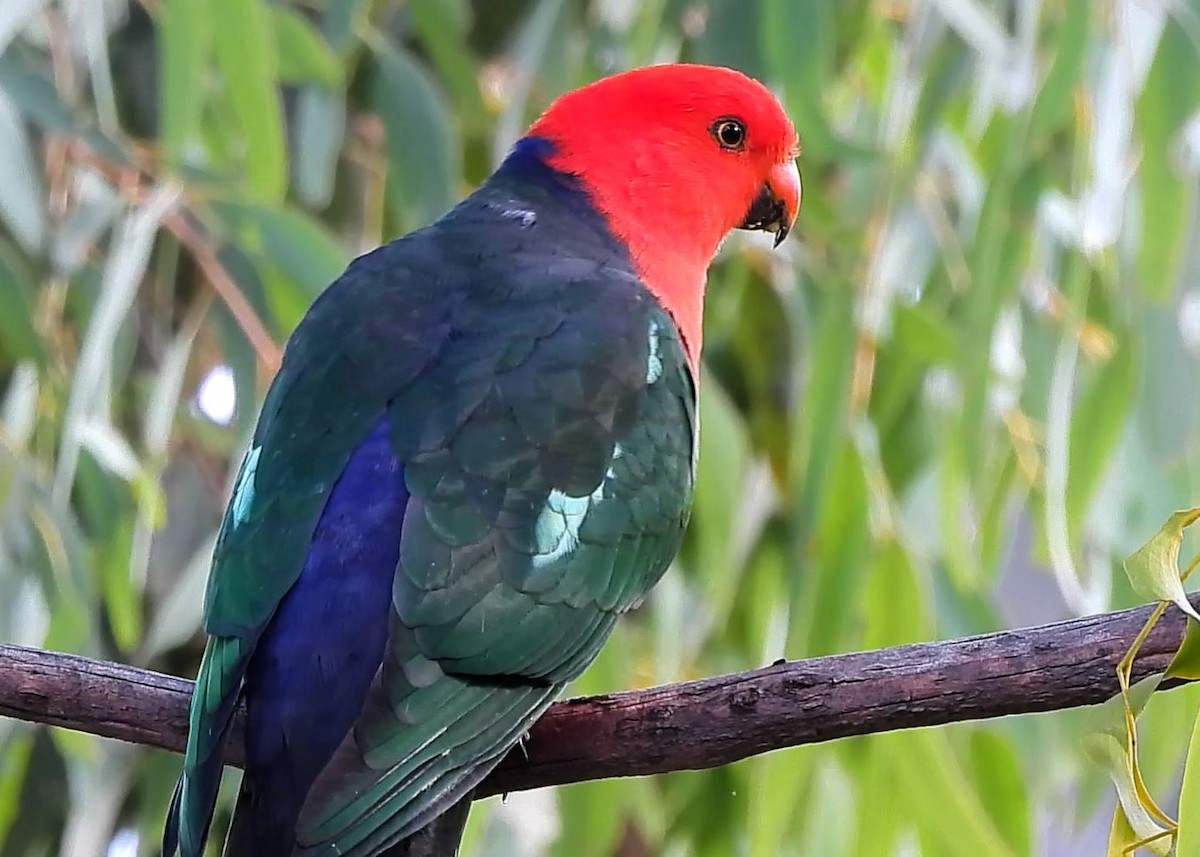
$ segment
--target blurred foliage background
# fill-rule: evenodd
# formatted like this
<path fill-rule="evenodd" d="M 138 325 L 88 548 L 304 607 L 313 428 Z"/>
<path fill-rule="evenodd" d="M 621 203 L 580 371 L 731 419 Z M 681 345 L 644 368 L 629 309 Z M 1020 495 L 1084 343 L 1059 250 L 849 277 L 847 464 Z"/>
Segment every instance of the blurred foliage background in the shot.
<path fill-rule="evenodd" d="M 230 478 L 283 341 L 311 300 L 355 254 L 429 221 L 488 174 L 531 118 L 557 93 L 627 66 L 680 59 L 734 65 L 777 89 L 802 132 L 805 198 L 795 238 L 771 254 L 764 236 L 734 235 L 712 269 L 706 325 L 699 485 L 692 526 L 676 568 L 572 691 L 588 693 L 752 668 L 770 661 L 992 630 L 1135 604 L 1119 565 L 1173 511 L 1200 498 L 1200 3 L 1195 0 L 297 0 L 4 0 L 0 5 L 0 638 L 192 676 L 201 650 L 198 626 L 209 553 Z M 1101 852 L 1113 799 L 1106 775 L 1079 752 L 1084 718 L 1071 712 L 851 740 L 774 754 L 719 770 L 572 786 L 476 804 L 463 857 L 724 857 L 1092 854 Z M 178 757 L 76 734 L 0 720 L 0 855 L 153 855 Z M 1142 721 L 1143 763 L 1150 785 L 1170 807 L 1198 694 L 1184 689 L 1156 699 Z"/>

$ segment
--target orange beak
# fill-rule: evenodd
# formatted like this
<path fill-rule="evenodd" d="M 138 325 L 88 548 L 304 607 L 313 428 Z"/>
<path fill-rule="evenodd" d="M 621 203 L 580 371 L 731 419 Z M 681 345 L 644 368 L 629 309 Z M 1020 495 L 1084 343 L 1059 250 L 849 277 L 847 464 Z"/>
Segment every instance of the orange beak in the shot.
<path fill-rule="evenodd" d="M 771 191 L 783 204 L 784 217 L 776 234 L 775 246 L 783 241 L 797 219 L 802 197 L 802 182 L 795 160 L 789 159 L 786 163 L 776 167 L 768 178 L 767 185 Z"/>
<path fill-rule="evenodd" d="M 772 170 L 751 204 L 739 228 L 751 230 L 761 230 L 775 233 L 775 246 L 779 245 L 789 233 L 797 217 L 802 193 L 801 179 L 795 161 L 790 159 Z"/>

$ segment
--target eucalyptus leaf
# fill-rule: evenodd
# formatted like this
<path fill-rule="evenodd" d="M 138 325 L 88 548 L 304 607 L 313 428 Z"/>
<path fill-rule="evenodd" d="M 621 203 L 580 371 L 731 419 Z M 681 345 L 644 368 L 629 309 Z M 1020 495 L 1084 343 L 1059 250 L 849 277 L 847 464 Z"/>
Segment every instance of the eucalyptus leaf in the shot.
<path fill-rule="evenodd" d="M 1165 677 L 1195 681 L 1200 680 L 1200 623 L 1187 622 L 1184 639 L 1172 659 L 1165 672 Z"/>
<path fill-rule="evenodd" d="M 407 229 L 425 225 L 439 216 L 449 207 L 454 189 L 453 176 L 456 170 L 452 155 L 458 148 L 451 119 L 443 105 L 443 100 L 429 74 L 403 49 L 381 43 L 374 52 L 378 68 L 372 91 L 372 101 L 386 128 L 389 159 L 388 198 L 397 221 Z"/>
<path fill-rule="evenodd" d="M 1193 725 L 1184 764 L 1178 814 L 1179 827 L 1175 841 L 1175 850 L 1177 855 L 1200 854 L 1200 716 L 1197 716 Z"/>
<path fill-rule="evenodd" d="M 1182 178 L 1172 154 L 1175 136 L 1188 116 L 1200 105 L 1200 79 L 1188 72 L 1196 63 L 1195 45 L 1181 23 L 1168 21 L 1137 107 L 1143 145 L 1143 161 L 1140 169 L 1142 198 L 1143 238 L 1138 257 L 1138 278 L 1140 286 L 1148 296 L 1160 300 L 1173 292 L 1187 245 L 1189 216 L 1196 199 L 1195 183 Z"/>
<path fill-rule="evenodd" d="M 185 642 L 200 630 L 203 613 L 204 596 L 216 538 L 216 533 L 204 540 L 157 609 L 143 641 L 139 660 L 149 661 L 158 655 Z"/>
<path fill-rule="evenodd" d="M 76 367 L 70 396 L 67 402 L 61 453 L 56 472 L 54 493 L 58 503 L 65 504 L 74 479 L 83 428 L 103 402 L 103 381 L 120 326 L 133 303 L 137 289 L 146 270 L 160 219 L 176 202 L 180 189 L 169 185 L 158 188 L 146 204 L 127 214 L 113 237 L 112 252 L 105 273 L 97 305 L 92 315 Z"/>
<path fill-rule="evenodd" d="M 1120 809 L 1137 841 L 1157 837 L 1147 848 L 1154 854 L 1166 857 L 1170 850 L 1171 839 L 1162 835 L 1168 831 L 1150 816 L 1138 797 L 1129 758 L 1121 741 L 1110 734 L 1101 733 L 1090 736 L 1087 740 L 1086 748 L 1089 755 L 1096 763 L 1106 769 L 1116 787 Z M 1129 838 L 1120 832 L 1120 825 L 1114 825 L 1118 831 L 1115 835 L 1119 841 Z"/>
<path fill-rule="evenodd" d="M 90 170 L 81 170 L 75 177 L 74 188 L 78 201 L 77 206 L 61 225 L 55 237 L 51 255 L 54 266 L 61 273 L 68 276 L 75 272 L 87 261 L 87 257 L 94 244 L 121 211 L 121 201 L 115 189 L 98 174 Z"/>
<path fill-rule="evenodd" d="M 324 208 L 332 197 L 338 162 L 343 144 L 346 121 L 346 102 L 341 92 L 313 87 L 308 87 L 300 94 L 294 133 L 295 141 L 292 167 L 297 195 L 307 205 L 314 208 Z"/>
<path fill-rule="evenodd" d="M 1200 622 L 1200 616 L 1188 601 L 1180 576 L 1178 561 L 1184 530 L 1200 518 L 1200 507 L 1175 512 L 1154 536 L 1133 554 L 1125 560 L 1124 567 L 1135 590 L 1144 597 L 1173 603 L 1189 616 Z"/>
<path fill-rule="evenodd" d="M 279 63 L 278 72 L 280 80 L 287 83 L 316 82 L 329 89 L 341 87 L 343 75 L 339 60 L 318 30 L 297 12 L 284 6 L 271 6 L 272 23 L 277 46 Z"/>
<path fill-rule="evenodd" d="M 265 201 L 280 201 L 286 196 L 287 162 L 283 112 L 280 98 L 276 42 L 271 26 L 270 7 L 255 0 L 207 0 L 208 14 L 215 20 L 237 22 L 237 26 L 225 27 L 220 38 L 215 39 L 217 62 L 225 82 L 225 88 L 239 132 L 245 188 L 251 197 Z"/>
<path fill-rule="evenodd" d="M 262 254 L 302 287 L 310 301 L 338 276 L 342 273 L 348 261 L 348 254 L 320 223 L 297 209 L 288 208 L 246 207 L 236 211 L 235 216 L 239 221 L 255 230 L 254 240 Z"/>
<path fill-rule="evenodd" d="M 157 26 L 161 83 L 159 93 L 162 145 L 174 161 L 183 161 L 201 142 L 200 128 L 206 96 L 205 80 L 214 33 L 213 18 L 208 10 L 209 0 L 173 0 L 161 7 Z"/>
<path fill-rule="evenodd" d="M 0 219 L 25 249 L 34 253 L 40 249 L 46 237 L 46 222 L 44 210 L 44 194 L 38 170 L 35 166 L 30 140 L 15 105 L 0 87 Z"/>
<path fill-rule="evenodd" d="M 0 313 L 0 354 L 12 361 L 41 358 L 43 351 L 42 343 L 34 324 L 33 311 L 33 291 L 35 286 L 30 269 L 4 243 L 0 241 L 0 304 L 7 310 Z"/>

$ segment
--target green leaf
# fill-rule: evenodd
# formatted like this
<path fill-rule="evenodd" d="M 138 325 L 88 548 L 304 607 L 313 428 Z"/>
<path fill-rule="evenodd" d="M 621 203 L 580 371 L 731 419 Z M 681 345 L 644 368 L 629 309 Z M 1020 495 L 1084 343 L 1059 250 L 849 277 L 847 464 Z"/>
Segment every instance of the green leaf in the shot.
<path fill-rule="evenodd" d="M 955 344 L 953 331 L 947 320 L 938 313 L 935 308 L 923 304 L 913 305 L 897 305 L 892 312 L 892 335 L 898 357 L 915 358 L 931 364 L 949 364 L 955 356 Z"/>
<path fill-rule="evenodd" d="M 243 271 L 243 279 L 255 287 L 261 286 L 278 334 L 283 337 L 290 333 L 315 298 L 345 270 L 349 255 L 335 238 L 317 221 L 297 209 L 288 206 L 278 209 L 255 206 L 223 205 L 220 212 L 241 233 L 241 248 L 254 260 L 257 277 Z"/>
<path fill-rule="evenodd" d="M 750 450 L 745 425 L 723 389 L 704 372 L 700 384 L 706 393 L 700 397 L 700 420 L 705 429 L 700 434 L 700 448 L 696 477 L 696 491 L 684 554 L 689 560 L 689 568 L 706 588 L 706 601 L 717 617 L 726 617 L 739 593 L 740 570 L 731 567 L 736 561 L 733 554 L 735 520 L 730 513 L 729 492 L 740 488 L 744 481 Z"/>
<path fill-rule="evenodd" d="M 736 68 L 751 76 L 761 79 L 765 77 L 765 57 L 760 49 L 763 17 L 766 10 L 764 3 L 747 4 L 737 0 L 712 0 L 707 4 L 706 25 L 696 38 L 695 59 L 699 62 Z M 793 4 L 809 7 L 822 4 Z"/>
<path fill-rule="evenodd" d="M 155 611 L 142 645 L 141 659 L 148 660 L 185 642 L 200 630 L 206 584 L 216 538 L 215 532 L 211 537 L 204 539 Z"/>
<path fill-rule="evenodd" d="M 805 401 L 797 419 L 792 444 L 796 452 L 792 458 L 793 472 L 788 482 L 796 487 L 794 524 L 800 551 L 805 552 L 810 548 L 805 542 L 813 536 L 814 520 L 821 507 L 821 496 L 826 491 L 836 459 L 836 450 L 844 441 L 847 420 L 846 411 L 850 385 L 856 335 L 851 291 L 847 289 L 830 296 L 817 315 L 815 328 L 810 334 L 810 353 L 820 358 L 805 360 Z"/>
<path fill-rule="evenodd" d="M 1194 681 L 1200 680 L 1200 624 L 1188 622 L 1185 627 L 1185 635 L 1183 641 L 1173 657 L 1165 672 L 1165 677 Z"/>
<path fill-rule="evenodd" d="M 860 644 L 866 650 L 915 642 L 928 638 L 930 627 L 929 594 L 922 585 L 912 561 L 901 543 L 895 539 L 890 539 L 877 551 L 863 589 L 861 601 L 864 633 Z"/>
<path fill-rule="evenodd" d="M 274 5 L 269 7 L 278 51 L 278 74 L 281 81 L 289 83 L 314 82 L 330 89 L 340 87 L 343 82 L 343 71 L 339 59 L 320 33 L 303 17 L 292 9 L 285 6 Z"/>
<path fill-rule="evenodd" d="M 770 75 L 784 83 L 784 99 L 788 112 L 801 132 L 805 151 L 810 157 L 823 158 L 833 154 L 836 141 L 822 102 L 822 96 L 827 90 L 833 64 L 833 54 L 836 43 L 834 28 L 834 5 L 825 3 L 797 2 L 793 0 L 767 0 L 762 4 L 761 25 L 763 52 L 769 64 Z M 733 4 L 736 13 L 745 17 L 744 6 Z"/>
<path fill-rule="evenodd" d="M 139 588 L 131 577 L 129 565 L 132 529 L 132 521 L 123 522 L 112 534 L 112 540 L 104 546 L 98 561 L 101 578 L 101 593 L 105 603 L 107 624 L 120 651 L 129 653 L 137 646 L 142 634 L 142 606 Z"/>
<path fill-rule="evenodd" d="M 27 771 L 33 745 L 34 732 L 32 728 L 23 725 L 13 730 L 4 730 L 4 734 L 0 737 L 0 844 L 7 841 L 9 831 L 16 821 L 21 802 L 20 798 L 27 781 Z"/>
<path fill-rule="evenodd" d="M 113 236 L 101 287 L 74 370 L 70 393 L 63 418 L 63 434 L 55 474 L 54 495 L 56 503 L 66 506 L 73 485 L 80 446 L 80 432 L 93 414 L 104 405 L 107 384 L 111 384 L 111 364 L 120 331 L 136 298 L 138 287 L 146 271 L 161 217 L 175 204 L 178 191 L 168 186 L 157 190 L 140 206 L 124 217 Z"/>
<path fill-rule="evenodd" d="M 336 239 L 320 223 L 296 209 L 288 207 L 278 209 L 247 207 L 240 210 L 240 214 L 245 223 L 255 225 L 261 254 L 278 265 L 281 270 L 303 288 L 311 301 L 343 272 L 349 260 L 348 254 Z"/>
<path fill-rule="evenodd" d="M 888 749 L 891 755 L 898 799 L 902 800 L 910 807 L 914 817 L 931 838 L 939 840 L 946 854 L 971 854 L 980 857 L 1010 857 L 1014 854 L 982 806 L 981 795 L 974 791 L 958 758 L 952 750 L 945 731 L 917 731 L 888 736 Z"/>
<path fill-rule="evenodd" d="M 45 194 L 40 181 L 40 172 L 35 165 L 31 141 L 26 132 L 25 125 L 14 104 L 0 88 L 0 221 L 10 230 L 10 234 L 29 252 L 39 251 L 46 240 Z"/>
<path fill-rule="evenodd" d="M 787 849 L 790 842 L 798 845 L 797 853 L 809 855 L 847 854 L 853 838 L 854 832 L 846 821 L 851 817 L 856 797 L 851 782 L 834 755 L 819 761 L 811 776 L 811 787 L 804 791 L 788 786 L 794 775 L 775 783 L 769 783 L 767 796 L 776 815 L 791 822 L 792 831 L 776 840 L 770 848 L 751 853 L 751 857 L 774 857 Z M 798 807 L 780 796 L 804 793 L 808 798 Z M 752 813 L 752 830 L 757 827 L 757 815 Z"/>
<path fill-rule="evenodd" d="M 464 0 L 409 0 L 407 5 L 412 18 L 413 28 L 439 71 L 439 75 L 451 94 L 456 113 L 473 125 L 481 125 L 487 117 L 469 42 L 470 10 Z"/>
<path fill-rule="evenodd" d="M 375 47 L 377 70 L 372 91 L 372 101 L 386 128 L 389 161 L 388 200 L 397 221 L 406 231 L 433 221 L 449 207 L 453 198 L 455 166 L 452 156 L 459 148 L 443 100 L 428 74 L 403 50 L 382 42 Z"/>
<path fill-rule="evenodd" d="M 243 170 L 243 186 L 249 197 L 267 202 L 281 201 L 286 194 L 288 171 L 282 108 L 278 88 L 278 65 L 272 21 L 267 5 L 253 0 L 208 0 L 208 12 L 214 20 L 237 23 L 223 29 L 216 41 L 216 57 L 225 85 L 225 94 L 232 109 L 233 119 L 240 134 Z"/>
<path fill-rule="evenodd" d="M 296 143 L 292 169 L 298 197 L 311 208 L 325 208 L 332 198 L 339 159 L 344 141 L 346 118 L 346 105 L 343 92 L 310 87 L 300 94 L 297 110 L 295 135 Z"/>
<path fill-rule="evenodd" d="M 371 0 L 328 0 L 322 4 L 321 28 L 328 43 L 340 54 L 349 54 L 357 45 L 359 28 L 367 26 L 367 18 L 371 5 Z"/>
<path fill-rule="evenodd" d="M 1200 716 L 1196 716 L 1193 726 L 1185 758 L 1178 812 L 1179 826 L 1176 842 L 1176 854 L 1181 855 L 1200 854 Z"/>
<path fill-rule="evenodd" d="M 895 857 L 900 826 L 907 823 L 911 813 L 895 799 L 895 784 L 891 757 L 880 745 L 886 746 L 890 736 L 865 736 L 845 742 L 848 750 L 853 750 L 857 763 L 852 768 L 855 774 L 856 800 L 856 837 L 851 850 L 845 853 L 859 857 Z"/>
<path fill-rule="evenodd" d="M 200 128 L 205 100 L 205 79 L 213 38 L 213 20 L 206 8 L 207 0 L 172 0 L 160 6 L 157 24 L 159 36 L 158 43 L 161 80 L 159 91 L 159 107 L 161 119 L 160 142 L 169 159 L 178 162 L 187 159 L 190 149 L 201 145 Z"/>
<path fill-rule="evenodd" d="M 1124 562 L 1126 572 L 1135 591 L 1144 598 L 1174 603 L 1189 616 L 1200 622 L 1200 616 L 1189 603 L 1181 581 L 1178 560 L 1184 529 L 1200 518 L 1200 507 L 1174 513 L 1154 536 Z"/>
<path fill-rule="evenodd" d="M 0 88 L 23 112 L 27 118 L 49 133 L 69 133 L 76 131 L 76 118 L 60 97 L 48 70 L 48 63 L 41 61 L 28 51 L 20 49 L 21 45 L 14 45 L 8 50 L 0 53 Z"/>
<path fill-rule="evenodd" d="M 798 795 L 806 793 L 806 785 L 815 776 L 811 764 L 794 752 L 785 752 L 754 760 L 747 785 L 748 795 L 747 818 L 754 819 L 747 832 L 748 857 L 771 857 L 780 853 L 781 846 L 790 839 L 789 832 L 795 829 L 796 815 L 803 810 L 791 802 L 778 800 L 780 795 Z M 807 853 L 825 853 L 811 850 Z"/>
<path fill-rule="evenodd" d="M 1127 424 L 1137 388 L 1138 375 L 1133 342 L 1127 342 L 1092 376 L 1075 403 L 1071 420 L 1066 495 L 1066 507 L 1072 535 L 1078 534 L 1078 526 L 1102 478 L 1112 465 L 1114 451 Z"/>
<path fill-rule="evenodd" d="M 981 801 L 1008 844 L 1016 854 L 1029 854 L 1031 849 L 1030 810 L 1025 779 L 1013 743 L 997 732 L 979 729 L 971 733 L 969 747 L 975 782 Z"/>
<path fill-rule="evenodd" d="M 1196 196 L 1196 182 L 1182 175 L 1177 168 L 1176 137 L 1182 125 L 1200 104 L 1200 74 L 1196 73 L 1196 50 L 1183 26 L 1169 16 L 1136 109 L 1136 116 L 1142 144 L 1139 174 L 1143 219 L 1136 271 L 1138 288 L 1149 298 L 1160 301 L 1172 294 L 1189 245 L 1188 226 Z"/>
<path fill-rule="evenodd" d="M 1087 720 L 1087 731 L 1091 733 L 1105 733 L 1124 742 L 1126 734 L 1125 701 L 1119 693 L 1089 710 Z M 1161 682 L 1163 675 L 1155 674 L 1130 685 L 1128 694 L 1130 709 L 1135 718 L 1141 713 Z"/>
<path fill-rule="evenodd" d="M 0 241 L 0 305 L 6 308 L 0 314 L 0 353 L 13 362 L 28 359 L 41 359 L 42 346 L 33 322 L 33 302 L 29 291 L 34 278 L 18 257 L 5 242 Z"/>
<path fill-rule="evenodd" d="M 1031 146 L 1044 146 L 1056 130 L 1070 126 L 1074 120 L 1074 100 L 1087 51 L 1091 9 L 1095 5 L 1089 0 L 1066 0 L 1057 11 L 1063 16 L 1061 22 L 1054 31 L 1054 49 L 1046 55 L 1053 57 L 1052 64 L 1036 97 L 1029 119 L 1027 133 Z"/>
<path fill-rule="evenodd" d="M 810 556 L 808 566 L 812 572 L 811 589 L 799 599 L 802 621 L 794 621 L 788 652 L 803 652 L 809 656 L 836 652 L 844 649 L 844 636 L 855 613 L 855 597 L 867 573 L 871 547 L 866 506 L 867 488 L 860 458 L 850 445 L 846 444 L 836 453 L 836 466 L 832 471 L 828 490 L 822 499 L 815 537 L 819 549 Z"/>

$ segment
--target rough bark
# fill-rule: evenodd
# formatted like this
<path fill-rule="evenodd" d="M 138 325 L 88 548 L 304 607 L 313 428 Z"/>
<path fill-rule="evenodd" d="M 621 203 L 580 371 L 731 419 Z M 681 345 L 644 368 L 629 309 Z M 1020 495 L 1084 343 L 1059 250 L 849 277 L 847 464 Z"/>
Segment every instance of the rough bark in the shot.
<path fill-rule="evenodd" d="M 850 736 L 1073 707 L 1101 702 L 1116 692 L 1115 666 L 1150 612 L 1149 606 L 1036 627 L 957 639 L 780 663 L 752 671 L 648 689 L 559 702 L 536 724 L 530 736 L 476 791 L 476 797 L 577 781 L 715 767 L 767 751 Z M 184 746 L 190 681 L 78 656 L 0 644 L 0 715 L 60 726 L 127 741 L 179 751 Z M 1183 637 L 1184 616 L 1172 606 L 1147 639 L 1135 668 L 1135 679 L 1163 670 Z M 229 764 L 241 762 L 240 716 L 227 747 Z"/>

